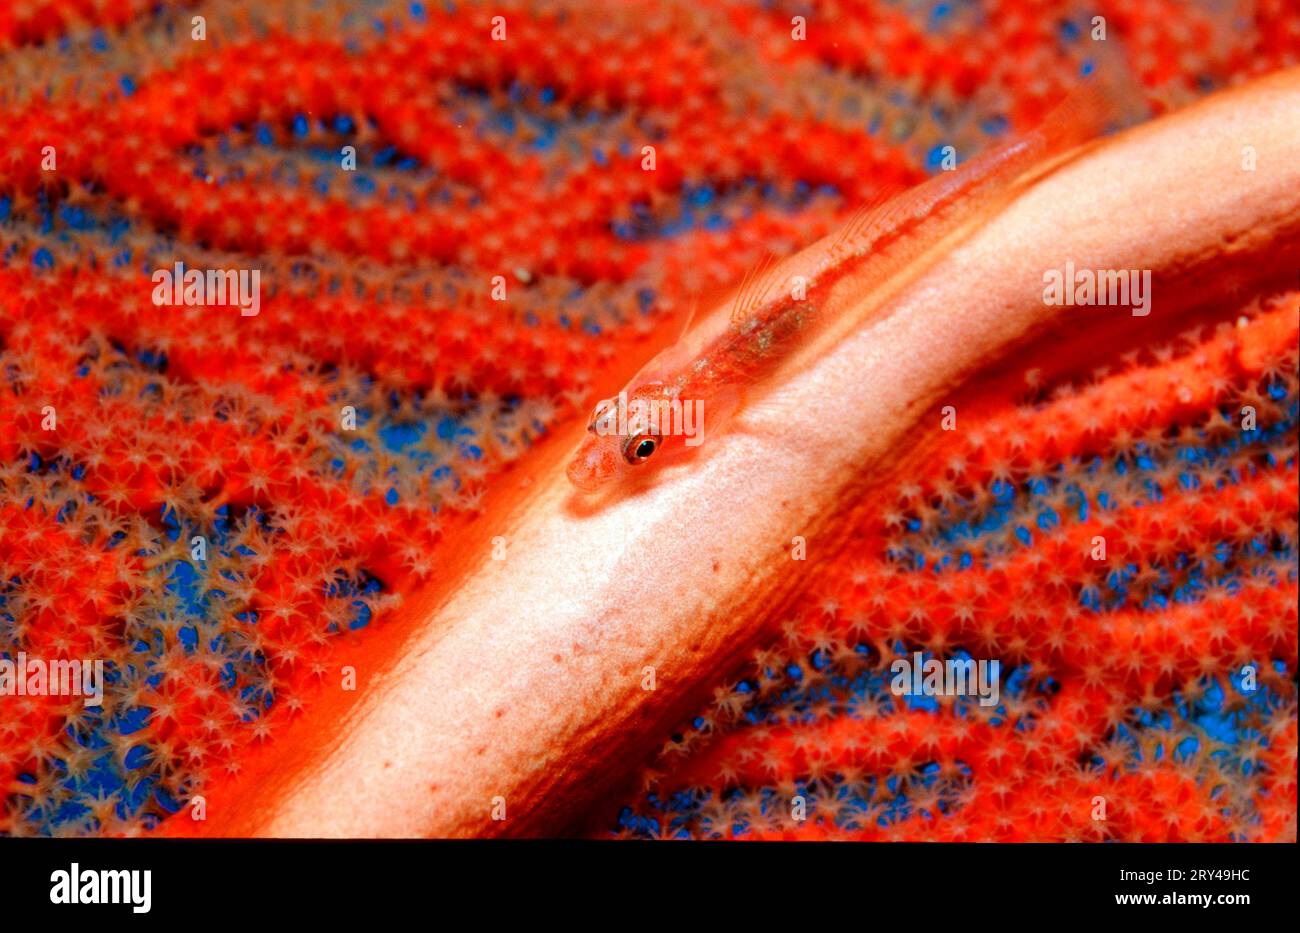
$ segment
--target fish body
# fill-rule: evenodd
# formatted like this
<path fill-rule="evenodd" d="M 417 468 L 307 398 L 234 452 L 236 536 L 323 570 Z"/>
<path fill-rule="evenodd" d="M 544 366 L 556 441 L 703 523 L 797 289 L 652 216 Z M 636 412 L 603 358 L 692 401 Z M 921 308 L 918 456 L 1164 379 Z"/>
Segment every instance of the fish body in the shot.
<path fill-rule="evenodd" d="M 955 242 L 1005 207 L 1025 187 L 1060 162 L 1060 157 L 1100 135 L 1119 115 L 1115 87 L 1094 79 L 1075 91 L 1038 127 L 901 193 L 886 192 L 854 213 L 840 229 L 787 258 L 765 261 L 742 281 L 725 315 L 720 308 L 651 360 L 617 397 L 599 405 L 566 472 L 573 485 L 591 492 L 645 471 L 645 463 L 669 461 L 673 453 L 698 445 L 699 437 L 683 437 L 670 416 L 695 405 L 714 434 L 724 425 L 748 388 L 796 367 L 808 353 L 880 314 L 890 295 L 917 276 Z"/>

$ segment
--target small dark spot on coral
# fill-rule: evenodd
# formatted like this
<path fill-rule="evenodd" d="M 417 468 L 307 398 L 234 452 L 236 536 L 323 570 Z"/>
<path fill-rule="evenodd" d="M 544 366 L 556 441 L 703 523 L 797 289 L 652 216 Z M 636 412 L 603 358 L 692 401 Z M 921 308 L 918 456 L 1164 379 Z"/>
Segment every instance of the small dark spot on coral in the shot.
<path fill-rule="evenodd" d="M 558 654 L 553 655 L 553 661 L 556 663 L 562 663 L 562 655 Z"/>
<path fill-rule="evenodd" d="M 720 562 L 715 559 L 712 563 L 712 571 L 715 573 L 719 572 L 720 568 Z"/>
<path fill-rule="evenodd" d="M 500 718 L 505 715 L 505 710 L 506 709 L 502 708 L 495 711 L 495 717 Z"/>

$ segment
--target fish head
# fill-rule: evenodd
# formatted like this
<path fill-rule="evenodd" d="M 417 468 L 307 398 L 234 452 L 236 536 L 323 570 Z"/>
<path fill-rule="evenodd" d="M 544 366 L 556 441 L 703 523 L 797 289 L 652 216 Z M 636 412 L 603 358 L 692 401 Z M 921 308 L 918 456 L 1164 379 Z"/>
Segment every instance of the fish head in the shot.
<path fill-rule="evenodd" d="M 618 478 L 627 476 L 655 456 L 666 443 L 655 404 L 671 402 L 671 392 L 662 382 L 644 384 L 613 399 L 607 399 L 598 404 L 588 425 L 588 432 L 565 470 L 570 482 L 579 489 L 588 492 L 596 491 Z"/>

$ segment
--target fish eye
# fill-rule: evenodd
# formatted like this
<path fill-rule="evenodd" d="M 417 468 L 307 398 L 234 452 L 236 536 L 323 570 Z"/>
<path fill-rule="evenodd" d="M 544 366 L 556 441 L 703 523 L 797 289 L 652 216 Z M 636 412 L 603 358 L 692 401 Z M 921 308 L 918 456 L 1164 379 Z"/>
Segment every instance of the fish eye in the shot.
<path fill-rule="evenodd" d="M 659 446 L 661 439 L 657 434 L 646 433 L 632 436 L 625 443 L 623 447 L 623 456 L 628 463 L 634 465 L 642 463 L 655 453 Z"/>

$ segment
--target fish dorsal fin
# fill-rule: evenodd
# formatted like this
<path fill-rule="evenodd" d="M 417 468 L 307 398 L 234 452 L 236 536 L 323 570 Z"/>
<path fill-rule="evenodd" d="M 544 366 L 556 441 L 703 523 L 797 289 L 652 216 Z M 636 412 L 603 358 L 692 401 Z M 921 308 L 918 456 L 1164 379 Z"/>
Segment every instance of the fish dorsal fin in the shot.
<path fill-rule="evenodd" d="M 744 274 L 733 299 L 730 321 L 733 326 L 738 328 L 759 310 L 786 276 L 790 274 L 789 257 L 781 259 L 768 252 Z M 899 195 L 906 192 L 900 185 L 887 185 L 854 211 L 838 230 L 825 238 L 826 252 L 832 254 L 851 248 L 858 237 L 865 231 L 879 227 L 896 212 L 905 212 L 910 205 L 897 205 Z M 809 259 L 807 251 L 795 255 Z M 810 268 L 809 274 L 816 274 Z M 816 266 L 815 260 L 809 264 Z"/>
<path fill-rule="evenodd" d="M 772 253 L 768 252 L 744 275 L 734 298 L 730 318 L 732 325 L 739 326 L 761 306 L 777 283 L 781 262 Z"/>
<path fill-rule="evenodd" d="M 848 248 L 864 231 L 880 226 L 881 220 L 892 215 L 897 208 L 896 202 L 898 197 L 905 189 L 897 185 L 887 185 L 874 194 L 870 199 L 852 212 L 848 219 L 834 236 L 830 244 L 831 250 L 837 252 Z"/>

